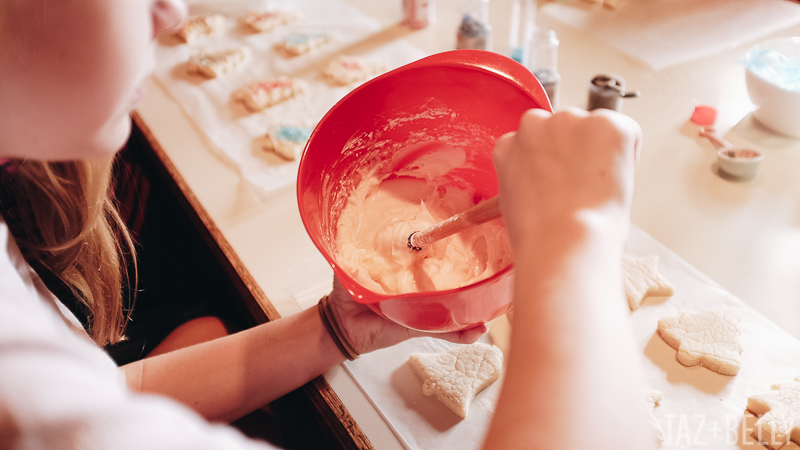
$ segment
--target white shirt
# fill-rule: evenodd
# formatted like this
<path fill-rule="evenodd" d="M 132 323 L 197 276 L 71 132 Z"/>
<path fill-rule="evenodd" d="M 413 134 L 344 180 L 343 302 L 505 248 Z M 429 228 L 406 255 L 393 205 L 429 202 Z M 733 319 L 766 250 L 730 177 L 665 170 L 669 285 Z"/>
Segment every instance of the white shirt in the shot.
<path fill-rule="evenodd" d="M 265 449 L 265 444 L 249 440 L 232 427 L 210 424 L 189 408 L 162 396 L 133 393 L 128 390 L 121 372 L 110 357 L 90 339 L 73 314 L 53 296 L 23 258 L 19 249 L 9 234 L 7 226 L 0 218 L 0 449 L 193 449 Z"/>

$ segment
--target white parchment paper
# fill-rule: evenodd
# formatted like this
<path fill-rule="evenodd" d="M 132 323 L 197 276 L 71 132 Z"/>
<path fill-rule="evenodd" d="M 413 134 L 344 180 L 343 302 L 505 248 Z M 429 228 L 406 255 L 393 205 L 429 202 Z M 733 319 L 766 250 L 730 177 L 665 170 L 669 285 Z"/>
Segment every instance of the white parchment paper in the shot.
<path fill-rule="evenodd" d="M 641 350 L 643 371 L 647 388 L 663 391 L 663 403 L 655 409 L 655 415 L 665 433 L 666 441 L 661 448 L 677 449 L 704 448 L 713 449 L 760 448 L 750 436 L 755 420 L 746 410 L 747 397 L 769 391 L 772 384 L 791 381 L 800 374 L 800 342 L 758 313 L 638 228 L 633 225 L 626 253 L 637 256 L 660 255 L 660 271 L 675 287 L 675 295 L 669 298 L 649 298 L 640 309 L 631 314 L 637 347 Z M 429 450 L 478 449 L 484 437 L 501 387 L 499 381 L 478 395 L 466 419 L 461 420 L 436 400 L 422 394 L 421 382 L 407 365 L 408 356 L 415 352 L 442 352 L 454 345 L 425 337 L 367 355 L 345 365 L 408 448 Z M 702 367 L 685 367 L 676 361 L 676 352 L 656 334 L 658 319 L 685 310 L 713 308 L 724 305 L 742 308 L 743 367 L 736 377 L 723 376 Z M 798 448 L 791 444 L 786 450 Z M 629 376 L 621 371 L 619 377 Z"/>
<path fill-rule="evenodd" d="M 604 40 L 625 53 L 638 59 L 657 70 L 708 56 L 741 45 L 800 22 L 800 4 L 785 0 L 628 0 L 617 10 L 602 8 L 588 10 L 557 4 L 543 6 L 542 11 L 593 36 Z"/>
<path fill-rule="evenodd" d="M 326 0 L 323 4 L 315 0 L 251 0 L 192 4 L 190 14 L 214 12 L 226 15 L 226 29 L 214 38 L 206 37 L 187 45 L 170 36 L 160 39 L 157 47 L 155 76 L 218 151 L 223 160 L 241 172 L 245 179 L 267 192 L 295 182 L 299 157 L 293 162 L 288 162 L 272 154 L 261 151 L 259 139 L 272 128 L 279 125 L 313 127 L 333 105 L 357 85 L 335 87 L 328 84 L 320 74 L 329 61 L 340 54 L 360 56 L 383 61 L 389 70 L 414 61 L 426 55 L 423 51 L 398 38 L 405 31 L 398 25 L 383 30 L 378 23 L 352 6 L 339 0 Z M 308 94 L 298 99 L 291 99 L 254 114 L 230 97 L 234 92 L 250 80 L 285 76 L 303 79 L 309 84 Z M 202 50 L 227 49 L 245 45 L 251 48 L 252 56 L 247 63 L 230 73 L 211 79 L 187 73 L 185 65 L 190 56 Z M 331 32 L 337 37 L 335 42 L 296 58 L 286 58 L 275 51 L 273 46 L 292 32 Z M 251 10 L 265 11 L 269 8 L 301 12 L 301 20 L 268 33 L 254 34 L 241 25 L 241 19 Z"/>

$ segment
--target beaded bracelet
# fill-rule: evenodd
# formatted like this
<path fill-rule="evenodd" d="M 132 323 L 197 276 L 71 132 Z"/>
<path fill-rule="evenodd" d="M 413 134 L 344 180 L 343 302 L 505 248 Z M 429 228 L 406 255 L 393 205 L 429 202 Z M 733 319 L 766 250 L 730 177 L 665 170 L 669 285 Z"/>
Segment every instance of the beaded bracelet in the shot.
<path fill-rule="evenodd" d="M 352 347 L 344 336 L 344 335 L 330 308 L 328 296 L 324 296 L 318 303 L 318 311 L 324 325 L 332 339 L 341 352 L 348 360 L 352 361 L 358 358 L 358 354 Z"/>

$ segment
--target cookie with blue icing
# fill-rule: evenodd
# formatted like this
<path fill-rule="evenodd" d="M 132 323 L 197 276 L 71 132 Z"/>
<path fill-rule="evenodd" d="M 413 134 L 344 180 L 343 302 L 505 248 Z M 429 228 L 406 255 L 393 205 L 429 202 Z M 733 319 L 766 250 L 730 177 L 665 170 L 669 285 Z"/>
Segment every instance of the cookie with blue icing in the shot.
<path fill-rule="evenodd" d="M 323 32 L 313 32 L 309 33 L 294 33 L 290 34 L 284 39 L 276 45 L 276 49 L 280 52 L 289 57 L 295 57 L 311 51 L 333 41 L 335 38 L 331 33 Z"/>
<path fill-rule="evenodd" d="M 289 161 L 294 161 L 298 153 L 302 150 L 310 136 L 313 128 L 287 125 L 282 125 L 277 127 L 272 131 L 267 133 L 263 141 L 262 148 L 265 151 L 274 153 L 283 159 Z"/>

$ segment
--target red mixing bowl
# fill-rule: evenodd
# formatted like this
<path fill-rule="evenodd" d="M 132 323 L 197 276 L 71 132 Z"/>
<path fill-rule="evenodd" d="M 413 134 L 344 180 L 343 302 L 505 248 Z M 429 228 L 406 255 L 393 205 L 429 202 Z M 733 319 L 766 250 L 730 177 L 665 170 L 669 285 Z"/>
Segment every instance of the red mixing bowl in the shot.
<path fill-rule="evenodd" d="M 494 319 L 507 311 L 512 299 L 512 269 L 510 265 L 488 278 L 467 286 L 442 291 L 388 295 L 373 292 L 360 285 L 337 264 L 335 238 L 338 218 L 350 192 L 359 182 L 364 169 L 389 158 L 400 149 L 417 148 L 421 151 L 430 151 L 440 145 L 461 148 L 468 154 L 464 168 L 455 169 L 453 182 L 468 183 L 475 192 L 475 201 L 496 195 L 498 191 L 497 177 L 492 164 L 493 145 L 501 135 L 517 129 L 523 112 L 533 107 L 553 111 L 544 90 L 530 71 L 511 59 L 491 52 L 475 50 L 457 50 L 430 56 L 387 73 L 361 85 L 336 104 L 318 124 L 309 139 L 300 162 L 297 183 L 297 194 L 301 218 L 311 239 L 330 264 L 339 280 L 357 302 L 366 304 L 377 313 L 404 326 L 422 331 L 445 332 L 467 329 Z"/>

